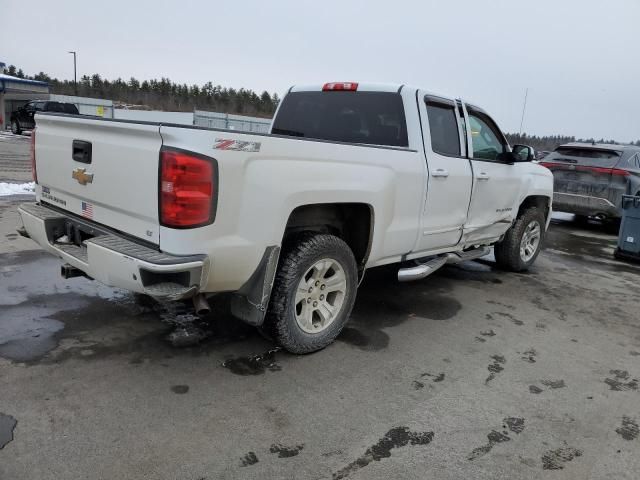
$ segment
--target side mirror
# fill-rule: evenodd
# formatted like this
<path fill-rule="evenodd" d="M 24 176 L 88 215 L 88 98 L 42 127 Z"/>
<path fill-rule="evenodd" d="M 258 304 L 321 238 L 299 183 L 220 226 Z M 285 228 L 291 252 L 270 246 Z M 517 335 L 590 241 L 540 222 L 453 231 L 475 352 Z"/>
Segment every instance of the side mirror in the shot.
<path fill-rule="evenodd" d="M 535 156 L 535 152 L 533 148 L 529 146 L 525 145 L 513 145 L 512 150 L 513 162 L 529 162 L 534 160 Z"/>

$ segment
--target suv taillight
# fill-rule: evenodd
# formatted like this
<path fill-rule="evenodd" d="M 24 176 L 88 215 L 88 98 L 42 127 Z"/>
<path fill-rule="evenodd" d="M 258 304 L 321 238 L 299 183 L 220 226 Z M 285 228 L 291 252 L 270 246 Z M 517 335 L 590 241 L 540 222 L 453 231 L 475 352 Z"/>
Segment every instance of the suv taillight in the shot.
<path fill-rule="evenodd" d="M 35 151 L 36 128 L 34 128 L 31 133 L 30 146 L 30 155 L 32 172 L 33 182 L 37 183 L 36 156 Z"/>
<path fill-rule="evenodd" d="M 159 201 L 160 223 L 164 226 L 175 228 L 191 228 L 207 225 L 214 221 L 216 211 L 217 187 L 217 164 L 215 159 L 179 149 L 167 148 L 162 148 L 160 154 L 160 186 Z"/>

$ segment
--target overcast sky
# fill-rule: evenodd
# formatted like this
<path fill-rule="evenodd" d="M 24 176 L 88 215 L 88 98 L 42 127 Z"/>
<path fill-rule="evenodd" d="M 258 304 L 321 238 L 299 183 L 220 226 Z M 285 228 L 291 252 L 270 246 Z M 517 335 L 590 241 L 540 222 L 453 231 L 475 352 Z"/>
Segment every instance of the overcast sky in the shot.
<path fill-rule="evenodd" d="M 164 76 L 181 83 L 200 84 L 208 81 L 230 87 L 282 93 L 292 84 L 322 83 L 328 81 L 367 81 L 412 84 L 435 92 L 462 97 L 487 109 L 505 131 L 518 132 L 526 87 L 530 89 L 523 130 L 531 134 L 563 134 L 581 137 L 612 138 L 623 141 L 640 139 L 640 0 L 497 0 L 335 1 L 331 0 L 143 1 L 28 1 L 0 0 L 0 61 L 19 66 L 30 75 L 42 71 L 59 78 L 73 78 L 71 50 L 78 51 L 78 75 L 100 73 L 104 78 L 145 79 Z"/>

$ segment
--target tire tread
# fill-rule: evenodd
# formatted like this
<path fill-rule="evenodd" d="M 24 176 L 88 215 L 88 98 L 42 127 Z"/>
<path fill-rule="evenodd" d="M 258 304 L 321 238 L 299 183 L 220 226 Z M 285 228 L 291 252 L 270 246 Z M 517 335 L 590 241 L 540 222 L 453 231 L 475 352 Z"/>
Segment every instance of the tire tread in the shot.
<path fill-rule="evenodd" d="M 532 206 L 524 210 L 517 218 L 513 225 L 507 232 L 502 241 L 494 245 L 494 253 L 497 266 L 504 270 L 515 272 L 519 272 L 526 271 L 535 261 L 541 249 L 544 238 L 544 214 L 538 207 Z M 537 216 L 541 227 L 541 234 L 540 245 L 534 257 L 528 262 L 524 263 L 520 257 L 520 241 L 526 227 L 531 221 L 536 219 Z"/>
<path fill-rule="evenodd" d="M 357 286 L 357 268 L 354 256 L 347 244 L 338 237 L 327 234 L 318 234 L 310 232 L 305 232 L 289 237 L 283 246 L 283 253 L 280 259 L 273 286 L 269 307 L 262 328 L 276 343 L 292 353 L 308 353 L 322 349 L 334 341 L 341 331 L 349 316 L 355 300 L 355 290 Z M 290 320 L 286 317 L 292 313 L 288 310 L 295 307 L 290 304 L 289 299 L 291 292 L 297 288 L 300 272 L 302 265 L 319 256 L 331 254 L 345 256 L 349 264 L 344 266 L 346 276 L 352 279 L 348 287 L 352 289 L 351 293 L 347 292 L 347 299 L 339 318 L 323 332 L 314 338 L 307 334 L 301 336 L 306 340 L 300 341 L 300 335 L 296 335 L 291 331 Z"/>

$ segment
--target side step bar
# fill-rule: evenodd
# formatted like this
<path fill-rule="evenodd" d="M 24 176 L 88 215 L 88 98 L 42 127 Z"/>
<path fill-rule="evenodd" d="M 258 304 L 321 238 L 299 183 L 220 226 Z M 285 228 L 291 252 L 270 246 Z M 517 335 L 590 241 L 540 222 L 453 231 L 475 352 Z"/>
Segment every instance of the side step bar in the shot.
<path fill-rule="evenodd" d="M 489 247 L 482 247 L 474 249 L 436 256 L 425 262 L 412 267 L 405 268 L 398 270 L 398 281 L 403 282 L 413 281 L 422 279 L 430 275 L 442 267 L 446 264 L 454 264 L 472 260 L 479 258 L 489 253 Z"/>
<path fill-rule="evenodd" d="M 413 281 L 422 279 L 430 275 L 439 269 L 447 263 L 447 258 L 446 254 L 441 256 L 437 256 L 424 263 L 419 264 L 413 267 L 400 269 L 398 272 L 398 281 L 405 282 Z"/>
<path fill-rule="evenodd" d="M 478 248 L 457 252 L 447 254 L 448 261 L 446 262 L 449 264 L 461 263 L 461 262 L 474 260 L 481 257 L 487 255 L 490 251 L 489 247 L 484 246 Z"/>

